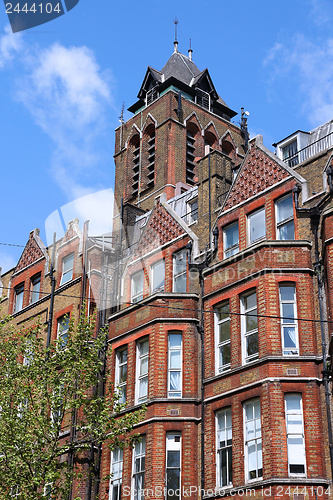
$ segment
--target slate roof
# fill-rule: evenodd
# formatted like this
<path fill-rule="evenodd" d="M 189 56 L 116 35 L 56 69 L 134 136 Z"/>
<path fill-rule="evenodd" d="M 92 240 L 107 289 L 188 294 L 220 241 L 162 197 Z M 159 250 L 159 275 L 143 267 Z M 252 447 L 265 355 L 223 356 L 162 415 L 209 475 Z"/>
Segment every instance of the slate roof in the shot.
<path fill-rule="evenodd" d="M 178 52 L 174 52 L 161 70 L 160 74 L 164 75 L 164 80 L 166 80 L 172 76 L 186 84 L 190 86 L 193 79 L 198 76 L 201 72 L 193 62 L 189 58 L 182 54 Z"/>
<path fill-rule="evenodd" d="M 224 101 L 219 95 L 216 90 L 207 69 L 200 71 L 193 61 L 188 57 L 176 50 L 174 52 L 160 71 L 148 66 L 146 74 L 138 94 L 139 101 L 132 105 L 128 110 L 135 113 L 145 104 L 145 97 L 152 88 L 158 87 L 160 93 L 169 85 L 173 85 L 194 96 L 197 87 L 209 93 L 215 105 L 213 110 L 222 116 L 226 115 L 230 119 L 238 113 L 230 109 Z"/>

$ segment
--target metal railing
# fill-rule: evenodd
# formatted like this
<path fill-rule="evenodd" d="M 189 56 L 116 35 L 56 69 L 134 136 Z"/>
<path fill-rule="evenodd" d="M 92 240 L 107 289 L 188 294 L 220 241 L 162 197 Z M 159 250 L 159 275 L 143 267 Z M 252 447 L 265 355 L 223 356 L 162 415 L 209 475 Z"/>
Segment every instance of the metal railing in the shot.
<path fill-rule="evenodd" d="M 291 167 L 293 167 L 305 161 L 319 153 L 323 151 L 332 147 L 333 145 L 333 132 L 323 137 L 303 148 L 297 151 L 298 152 L 285 158 L 282 160 L 286 163 Z"/>

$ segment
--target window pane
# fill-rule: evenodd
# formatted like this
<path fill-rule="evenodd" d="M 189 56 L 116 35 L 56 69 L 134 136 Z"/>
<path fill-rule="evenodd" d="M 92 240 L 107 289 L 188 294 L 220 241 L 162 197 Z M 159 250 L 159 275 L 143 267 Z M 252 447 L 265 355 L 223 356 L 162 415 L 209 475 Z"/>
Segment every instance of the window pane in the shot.
<path fill-rule="evenodd" d="M 179 293 L 186 293 L 186 274 L 182 274 L 174 278 L 174 292 Z"/>
<path fill-rule="evenodd" d="M 222 342 L 227 340 L 230 339 L 230 322 L 228 321 L 225 322 L 219 325 L 219 342 Z"/>
<path fill-rule="evenodd" d="M 277 203 L 277 222 L 279 223 L 286 219 L 290 218 L 288 217 L 293 217 L 293 205 L 292 196 L 290 195 Z"/>
<path fill-rule="evenodd" d="M 230 343 L 220 347 L 220 367 L 222 367 L 225 365 L 229 365 L 231 362 L 231 354 Z"/>
<path fill-rule="evenodd" d="M 179 348 L 181 347 L 182 339 L 182 335 L 180 334 L 169 334 L 169 344 L 170 348 L 174 348 L 178 347 Z"/>
<path fill-rule="evenodd" d="M 254 334 L 249 335 L 246 340 L 247 340 L 247 356 L 249 356 L 249 357 L 253 355 L 258 354 L 259 349 L 258 346 L 258 333 L 254 333 Z"/>
<path fill-rule="evenodd" d="M 218 317 L 218 321 L 222 321 L 224 319 L 229 318 L 230 313 L 229 312 L 229 304 L 224 305 L 226 306 L 220 307 L 217 311 Z"/>
<path fill-rule="evenodd" d="M 147 340 L 148 341 L 141 342 L 140 345 L 140 355 L 148 354 L 149 350 L 149 341 Z"/>
<path fill-rule="evenodd" d="M 164 265 L 164 261 L 161 261 L 153 266 L 153 291 L 158 290 L 164 290 L 164 282 L 165 274 Z"/>
<path fill-rule="evenodd" d="M 167 467 L 180 467 L 180 455 L 179 451 L 167 451 Z"/>
<path fill-rule="evenodd" d="M 284 336 L 284 347 L 287 348 L 295 348 L 296 350 L 296 332 L 295 327 L 285 327 L 283 328 Z"/>
<path fill-rule="evenodd" d="M 39 298 L 40 286 L 40 277 L 39 277 L 32 279 L 31 297 L 31 303 L 32 303 L 36 302 Z"/>
<path fill-rule="evenodd" d="M 249 332 L 258 328 L 258 320 L 256 314 L 257 314 L 257 310 L 255 308 L 254 310 L 247 314 L 246 317 L 246 332 Z"/>
<path fill-rule="evenodd" d="M 73 267 L 73 263 L 74 255 L 70 255 L 72 256 L 66 257 L 63 261 L 63 272 L 66 272 L 72 269 Z"/>
<path fill-rule="evenodd" d="M 148 373 L 148 357 L 144 357 L 146 358 L 141 359 L 140 364 L 140 375 L 144 375 Z"/>
<path fill-rule="evenodd" d="M 246 311 L 248 309 L 250 309 L 256 307 L 257 304 L 256 293 L 253 293 L 249 295 L 244 297 L 244 303 Z"/>
<path fill-rule="evenodd" d="M 15 311 L 13 312 L 17 312 L 20 311 L 23 307 L 23 306 L 24 286 L 21 286 L 16 289 L 15 290 Z"/>
<path fill-rule="evenodd" d="M 180 351 L 171 351 L 170 354 L 170 368 L 180 368 L 181 366 L 181 356 Z"/>
<path fill-rule="evenodd" d="M 167 471 L 167 498 L 171 500 L 171 499 L 174 500 L 179 497 L 179 495 L 175 495 L 177 489 L 178 490 L 179 489 L 180 481 L 180 471 L 179 469 L 173 470 L 175 469 L 171 469 Z"/>
<path fill-rule="evenodd" d="M 295 321 L 294 308 L 294 304 L 286 303 L 284 304 L 282 304 L 282 315 L 283 317 L 282 322 L 285 323 L 294 323 Z"/>
<path fill-rule="evenodd" d="M 250 241 L 251 243 L 265 236 L 265 210 L 263 209 L 249 216 L 250 226 Z"/>
<path fill-rule="evenodd" d="M 284 301 L 294 301 L 295 290 L 294 286 L 280 286 L 280 290 L 281 300 Z"/>
<path fill-rule="evenodd" d="M 132 278 L 132 295 L 135 296 L 143 292 L 143 271 L 142 271 L 139 273 L 135 274 Z"/>
<path fill-rule="evenodd" d="M 235 246 L 233 245 L 238 245 L 239 239 L 238 223 L 236 223 L 229 227 L 228 227 L 224 230 L 225 232 L 225 247 L 226 251 L 229 248 Z"/>
<path fill-rule="evenodd" d="M 170 391 L 180 391 L 181 387 L 180 386 L 180 372 L 171 372 L 170 375 Z M 173 394 L 173 396 L 177 396 L 178 398 L 178 394 Z"/>
<path fill-rule="evenodd" d="M 283 225 L 278 228 L 278 239 L 281 240 L 293 240 L 295 237 L 294 225 L 294 221 L 289 221 Z"/>
<path fill-rule="evenodd" d="M 288 394 L 285 396 L 287 412 L 295 411 L 300 412 L 301 410 L 301 395 L 299 394 Z"/>

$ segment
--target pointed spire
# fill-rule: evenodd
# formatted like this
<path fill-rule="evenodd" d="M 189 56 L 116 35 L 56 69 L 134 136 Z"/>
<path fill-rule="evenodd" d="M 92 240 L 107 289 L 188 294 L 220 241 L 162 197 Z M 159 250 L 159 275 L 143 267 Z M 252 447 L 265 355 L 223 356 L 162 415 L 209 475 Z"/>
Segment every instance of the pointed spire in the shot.
<path fill-rule="evenodd" d="M 190 61 L 192 61 L 192 55 L 193 51 L 191 47 L 191 38 L 190 41 L 190 47 L 188 51 L 189 56 L 188 56 Z"/>
<path fill-rule="evenodd" d="M 174 52 L 178 52 L 178 48 L 177 31 L 177 26 L 179 23 L 179 21 L 176 16 L 173 22 L 175 25 L 175 35 L 174 48 Z"/>

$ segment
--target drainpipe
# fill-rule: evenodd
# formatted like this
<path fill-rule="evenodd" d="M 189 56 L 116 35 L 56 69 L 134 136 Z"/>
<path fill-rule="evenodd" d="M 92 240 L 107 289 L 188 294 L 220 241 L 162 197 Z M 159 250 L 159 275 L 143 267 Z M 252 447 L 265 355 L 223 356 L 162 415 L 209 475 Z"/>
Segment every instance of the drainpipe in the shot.
<path fill-rule="evenodd" d="M 54 276 L 54 265 L 55 249 L 56 237 L 56 233 L 54 233 L 52 255 L 50 269 L 51 293 L 50 300 L 49 317 L 47 322 L 48 326 L 47 339 L 47 348 L 48 350 L 51 340 L 52 328 L 52 324 L 54 305 L 54 297 L 56 280 Z"/>
<path fill-rule="evenodd" d="M 208 268 L 212 260 L 216 255 L 218 248 L 218 236 L 219 232 L 217 226 L 213 231 L 213 250 L 206 251 L 205 259 L 203 262 L 197 263 L 192 262 L 192 242 L 189 242 L 186 247 L 189 253 L 189 271 L 194 271 L 198 272 L 199 283 L 200 287 L 199 314 L 199 319 L 198 332 L 200 337 L 201 357 L 201 479 L 200 484 L 202 498 L 205 485 L 205 472 L 204 468 L 205 448 L 205 413 L 204 390 L 205 359 L 204 356 L 204 282 L 203 271 Z"/>
<path fill-rule="evenodd" d="M 322 371 L 325 396 L 328 430 L 329 446 L 331 467 L 332 479 L 333 477 L 333 450 L 332 429 L 332 425 L 330 403 L 329 378 L 328 364 L 326 352 L 326 339 L 324 323 L 325 320 L 324 315 L 324 282 L 323 265 L 319 255 L 318 232 L 321 214 L 320 210 L 316 206 L 310 215 L 314 235 L 315 251 L 315 260 L 314 267 L 317 278 L 319 307 L 322 345 L 323 365 L 323 371 Z"/>
<path fill-rule="evenodd" d="M 325 394 L 325 398 L 327 419 L 330 459 L 332 480 L 333 478 L 333 448 L 332 425 L 329 384 L 329 376 L 328 363 L 326 351 L 326 342 L 324 308 L 324 280 L 323 265 L 319 251 L 319 242 L 318 231 L 322 214 L 322 207 L 326 201 L 330 199 L 332 195 L 332 170 L 330 167 L 327 171 L 328 181 L 330 190 L 328 194 L 316 205 L 310 208 L 300 208 L 298 202 L 298 196 L 301 190 L 301 186 L 297 185 L 293 188 L 295 207 L 299 214 L 303 214 L 310 219 L 314 237 L 315 251 L 315 259 L 314 268 L 317 279 L 319 308 L 321 333 L 323 364 L 323 369 L 322 373 L 323 377 L 323 383 Z"/>

